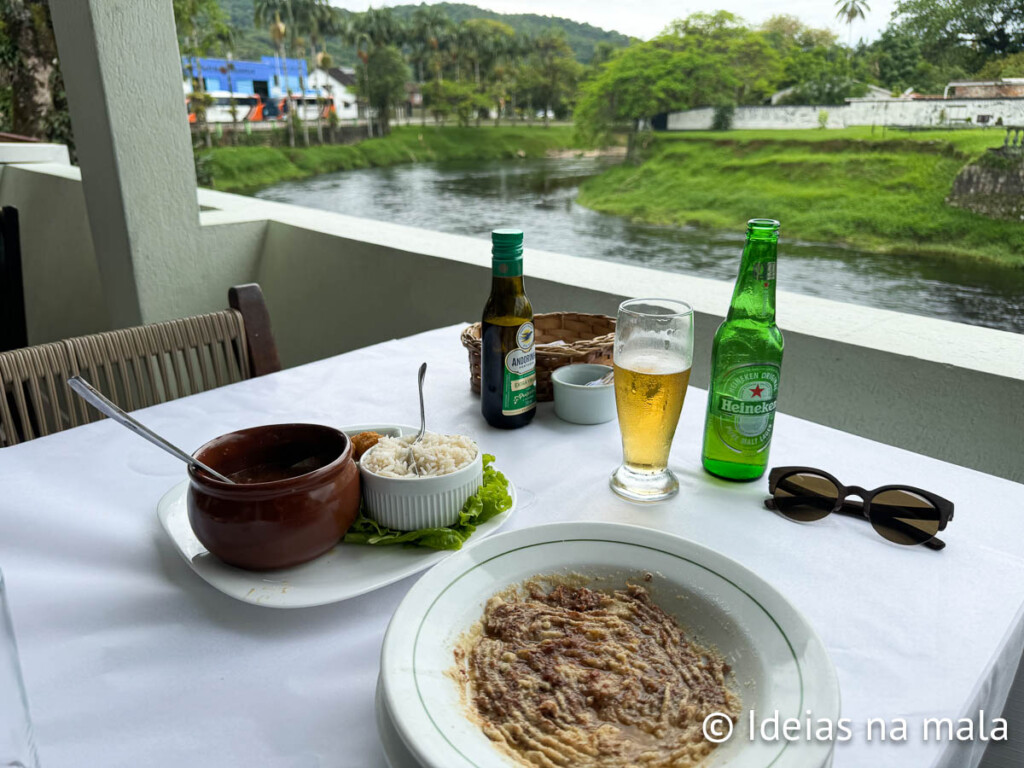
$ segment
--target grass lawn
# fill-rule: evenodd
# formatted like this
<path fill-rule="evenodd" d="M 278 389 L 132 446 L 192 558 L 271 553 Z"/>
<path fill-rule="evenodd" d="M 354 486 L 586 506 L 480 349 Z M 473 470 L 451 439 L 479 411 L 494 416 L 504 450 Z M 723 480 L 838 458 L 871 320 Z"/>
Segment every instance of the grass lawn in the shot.
<path fill-rule="evenodd" d="M 583 184 L 578 202 L 593 209 L 655 223 L 682 224 L 740 230 L 749 218 L 765 216 L 781 220 L 783 237 L 830 243 L 843 243 L 863 249 L 903 255 L 933 254 L 978 258 L 1024 267 L 1024 223 L 995 220 L 946 205 L 944 201 L 961 167 L 1002 142 L 1002 130 L 925 131 L 910 133 L 860 127 L 837 130 L 745 131 L 656 134 L 642 156 L 642 163 L 617 166 Z"/>
<path fill-rule="evenodd" d="M 366 140 L 354 145 L 332 145 L 290 148 L 266 147 L 224 147 L 200 152 L 198 156 L 211 175 L 213 189 L 231 192 L 249 192 L 281 181 L 301 178 L 335 171 L 421 161 L 450 160 L 487 160 L 518 157 L 541 157 L 549 150 L 577 146 L 573 128 L 569 126 L 536 127 L 482 125 L 481 127 L 398 127 L 387 137 Z"/>

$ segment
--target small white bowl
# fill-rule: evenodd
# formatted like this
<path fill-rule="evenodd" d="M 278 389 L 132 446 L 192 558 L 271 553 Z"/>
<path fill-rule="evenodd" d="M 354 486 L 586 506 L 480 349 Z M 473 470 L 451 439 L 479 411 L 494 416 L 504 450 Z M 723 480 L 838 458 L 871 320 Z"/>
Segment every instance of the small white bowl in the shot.
<path fill-rule="evenodd" d="M 429 477 L 387 477 L 376 474 L 364 468 L 362 462 L 376 447 L 369 449 L 361 458 L 359 465 L 362 483 L 362 493 L 367 515 L 382 525 L 397 530 L 408 531 L 426 528 L 451 526 L 458 521 L 460 512 L 467 499 L 478 491 L 482 484 L 482 453 L 477 445 L 476 456 L 469 464 L 449 474 Z"/>
<path fill-rule="evenodd" d="M 555 369 L 552 374 L 555 413 L 561 419 L 571 423 L 588 425 L 604 423 L 616 418 L 616 409 L 614 387 L 611 383 L 592 386 L 586 386 L 587 382 L 599 379 L 614 369 L 610 366 L 595 364 L 573 364 Z"/>

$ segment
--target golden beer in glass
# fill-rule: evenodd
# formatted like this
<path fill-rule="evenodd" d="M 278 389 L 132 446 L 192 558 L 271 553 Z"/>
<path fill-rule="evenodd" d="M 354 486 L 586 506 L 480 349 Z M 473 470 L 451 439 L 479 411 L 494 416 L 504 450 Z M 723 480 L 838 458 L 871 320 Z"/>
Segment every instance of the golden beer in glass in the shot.
<path fill-rule="evenodd" d="M 668 467 L 669 454 L 688 386 L 692 361 L 692 309 L 683 302 L 658 299 L 640 299 L 624 302 L 619 308 L 614 353 L 614 381 L 618 417 L 623 447 L 623 464 L 612 474 L 611 487 L 620 496 L 635 501 L 660 501 L 678 493 L 678 481 Z"/>

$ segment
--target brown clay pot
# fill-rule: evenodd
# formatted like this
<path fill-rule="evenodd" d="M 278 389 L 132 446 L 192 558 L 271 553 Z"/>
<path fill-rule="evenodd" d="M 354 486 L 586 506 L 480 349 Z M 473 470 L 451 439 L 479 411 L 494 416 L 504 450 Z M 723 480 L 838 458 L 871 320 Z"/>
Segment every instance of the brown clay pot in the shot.
<path fill-rule="evenodd" d="M 266 570 L 296 565 L 318 557 L 336 545 L 357 516 L 360 503 L 360 476 L 352 455 L 352 444 L 345 434 L 331 427 L 309 424 L 282 424 L 245 429 L 215 438 L 196 451 L 194 457 L 229 478 L 237 472 L 250 472 L 249 482 L 225 483 L 189 467 L 188 511 L 190 524 L 198 539 L 210 552 L 228 564 L 251 570 Z M 277 478 L 293 472 L 312 456 L 315 468 L 293 477 Z"/>

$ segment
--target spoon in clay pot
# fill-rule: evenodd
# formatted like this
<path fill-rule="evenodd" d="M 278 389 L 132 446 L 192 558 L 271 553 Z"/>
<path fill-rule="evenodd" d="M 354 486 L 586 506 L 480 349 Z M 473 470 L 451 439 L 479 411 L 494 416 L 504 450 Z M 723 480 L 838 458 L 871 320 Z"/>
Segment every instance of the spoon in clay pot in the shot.
<path fill-rule="evenodd" d="M 232 480 L 207 466 L 140 423 L 102 394 L 79 375 L 70 377 L 67 382 L 70 388 L 85 401 L 102 413 L 141 437 L 179 459 L 222 482 L 234 484 Z"/>

